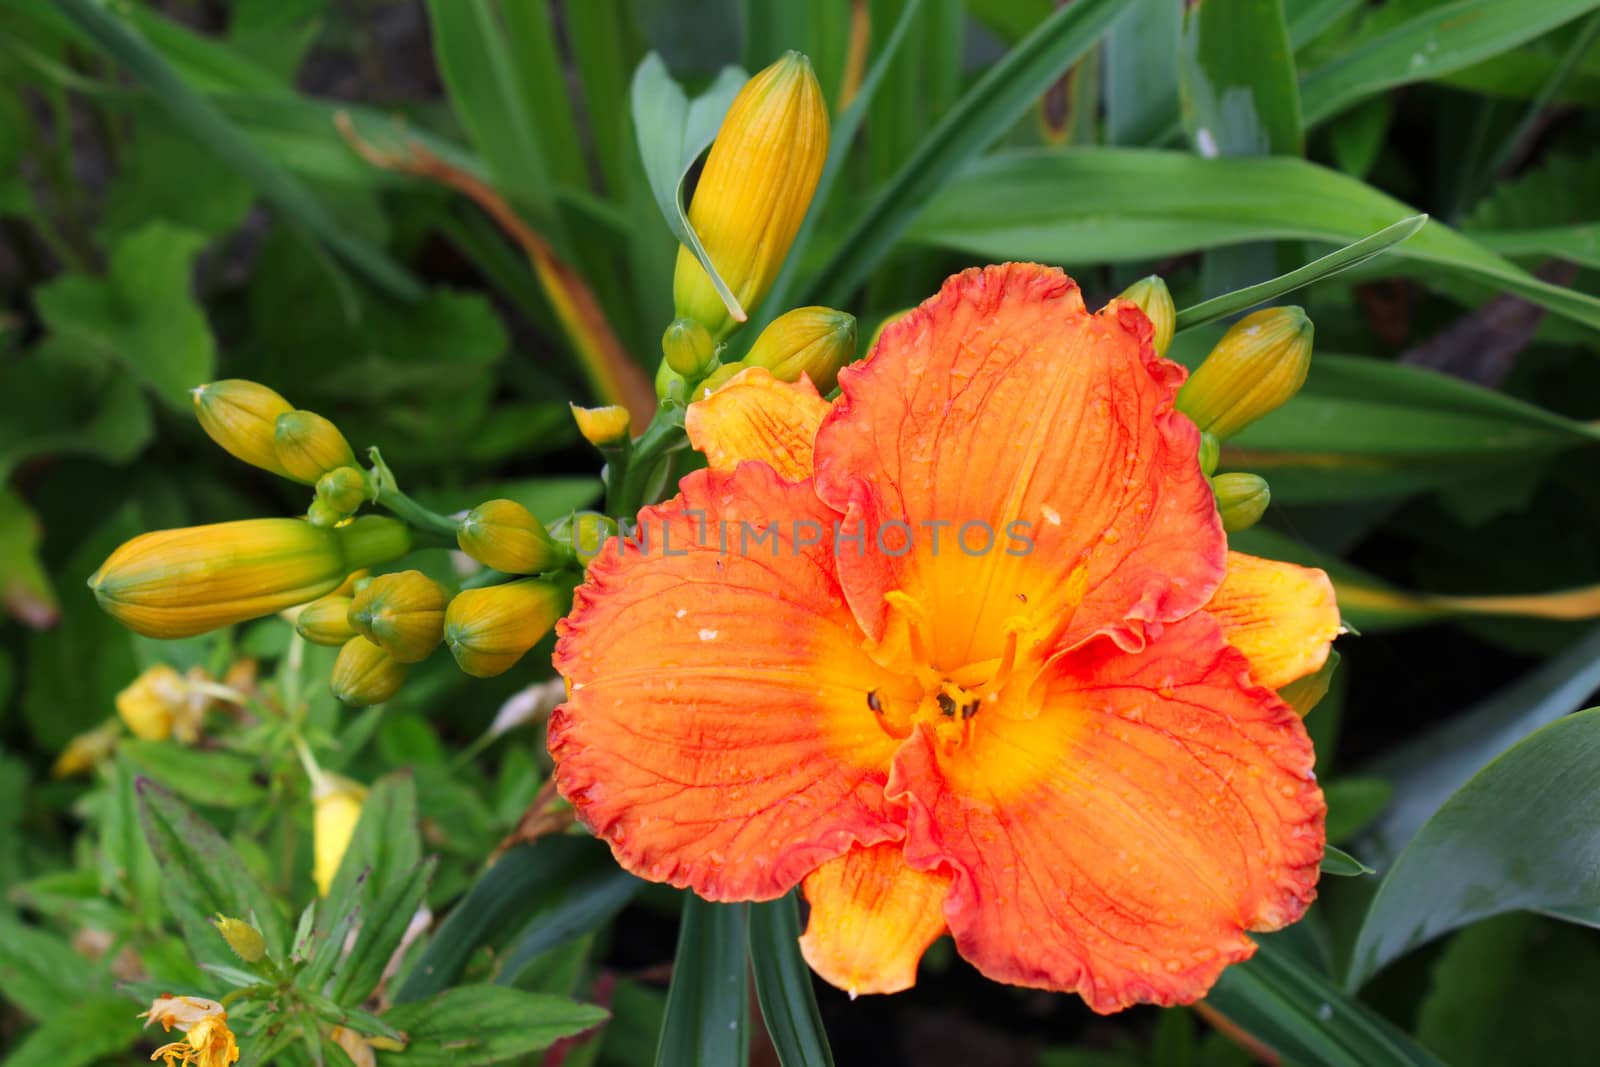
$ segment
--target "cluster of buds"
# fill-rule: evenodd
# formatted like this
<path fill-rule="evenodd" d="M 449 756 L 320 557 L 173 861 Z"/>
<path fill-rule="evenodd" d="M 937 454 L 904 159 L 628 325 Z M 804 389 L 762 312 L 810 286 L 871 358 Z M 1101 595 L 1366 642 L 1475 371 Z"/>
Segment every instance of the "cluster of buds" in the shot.
<path fill-rule="evenodd" d="M 792 51 L 749 80 L 732 103 L 708 155 L 687 215 L 713 265 L 742 309 L 753 309 L 763 300 L 776 279 L 811 204 L 827 156 L 829 137 L 827 107 L 808 59 Z M 761 333 L 743 359 L 723 362 L 724 345 L 740 326 L 696 256 L 688 247 L 680 247 L 674 280 L 675 318 L 662 337 L 663 358 L 656 380 L 658 395 L 687 401 L 703 397 L 748 366 L 766 366 L 778 379 L 793 382 L 805 374 L 824 394 L 833 388 L 838 370 L 856 355 L 856 326 L 852 315 L 822 307 L 800 308 L 778 317 Z"/>
<path fill-rule="evenodd" d="M 1181 388 L 1176 405 L 1202 430 L 1199 460 L 1203 472 L 1210 478 L 1223 528 L 1231 534 L 1251 527 L 1262 518 L 1270 502 L 1269 484 L 1258 475 L 1244 472 L 1215 473 L 1222 456 L 1220 442 L 1290 401 L 1303 386 L 1310 368 L 1314 331 L 1311 320 L 1300 307 L 1273 307 L 1249 314 L 1231 326 Z M 1154 274 L 1131 285 L 1119 298 L 1137 304 L 1151 321 L 1156 355 L 1165 355 L 1174 335 L 1176 322 L 1175 306 L 1164 282 Z"/>
<path fill-rule="evenodd" d="M 296 409 L 272 389 L 251 381 L 232 379 L 201 386 L 191 392 L 201 426 L 212 439 L 232 455 L 256 467 L 315 488 L 315 495 L 306 515 L 313 525 L 330 527 L 346 520 L 373 496 L 370 478 L 359 466 L 352 448 L 335 424 L 315 412 Z"/>

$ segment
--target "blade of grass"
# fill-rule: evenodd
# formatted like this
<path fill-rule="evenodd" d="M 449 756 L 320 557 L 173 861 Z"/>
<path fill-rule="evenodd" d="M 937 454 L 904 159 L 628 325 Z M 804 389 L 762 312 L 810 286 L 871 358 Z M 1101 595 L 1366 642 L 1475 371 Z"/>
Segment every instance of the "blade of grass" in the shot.
<path fill-rule="evenodd" d="M 777 900 L 752 905 L 750 921 L 750 954 L 761 1011 L 782 1067 L 832 1067 L 833 1060 L 815 998 L 810 970 L 799 952 L 798 941 L 800 934 L 797 904 L 793 892 Z"/>
<path fill-rule="evenodd" d="M 1336 251 L 1270 280 L 1210 299 L 1179 311 L 1176 328 L 1181 331 L 1223 318 L 1309 285 L 1374 258 L 1418 232 L 1428 221 L 1427 214 L 1418 214 L 1401 220 Z"/>
<path fill-rule="evenodd" d="M 59 0 L 56 9 L 146 86 L 177 125 L 251 183 L 289 221 L 299 225 L 374 284 L 400 299 L 413 300 L 421 298 L 424 290 L 417 280 L 380 250 L 350 234 L 298 180 L 262 153 L 206 98 L 191 88 L 151 44 L 110 12 L 89 0 Z"/>
<path fill-rule="evenodd" d="M 814 277 L 799 303 L 842 306 L 861 282 L 891 250 L 932 196 L 950 181 L 955 173 L 1001 136 L 1016 119 L 1027 112 L 1054 81 L 1093 46 L 1120 10 L 1119 0 L 1081 0 L 1054 13 L 981 77 L 932 128 L 886 187 L 881 190 L 835 248 L 826 265 Z"/>
<path fill-rule="evenodd" d="M 656 1061 L 657 1067 L 694 1067 L 711 1064 L 742 1067 L 748 1063 L 748 929 L 749 905 L 712 903 L 685 892 L 682 923 Z"/>

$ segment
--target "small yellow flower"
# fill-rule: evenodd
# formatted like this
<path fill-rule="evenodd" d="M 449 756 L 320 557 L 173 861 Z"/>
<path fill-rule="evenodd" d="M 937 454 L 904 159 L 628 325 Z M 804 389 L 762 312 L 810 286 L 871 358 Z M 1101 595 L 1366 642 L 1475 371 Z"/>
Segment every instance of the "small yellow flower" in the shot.
<path fill-rule="evenodd" d="M 337 529 L 324 529 L 298 519 L 272 518 L 238 521 L 146 533 L 118 547 L 88 581 L 101 607 L 131 629 L 146 636 L 166 639 L 192 636 L 306 603 L 339 588 L 352 570 L 393 559 L 410 550 L 410 532 L 403 523 L 386 517 L 366 516 Z"/>
<path fill-rule="evenodd" d="M 291 411 L 292 407 L 286 399 L 266 386 L 248 380 L 230 379 L 199 386 L 191 392 L 200 426 L 217 444 L 237 458 L 254 466 L 285 477 L 290 476 L 277 456 L 274 444 L 275 423 L 279 416 Z"/>
<path fill-rule="evenodd" d="M 313 784 L 313 846 L 314 858 L 313 877 L 320 895 L 326 896 L 330 890 L 358 822 L 367 790 L 357 783 L 336 775 L 321 773 Z"/>
<path fill-rule="evenodd" d="M 1152 274 L 1132 284 L 1120 295 L 1121 299 L 1137 304 L 1150 320 L 1153 327 L 1153 346 L 1157 356 L 1165 356 L 1174 336 L 1176 321 L 1176 309 L 1168 287 L 1160 276 Z"/>
<path fill-rule="evenodd" d="M 183 996 L 163 996 L 152 1003 L 150 1010 L 139 1016 L 147 1020 L 146 1024 L 159 1023 L 168 1033 L 175 1027 L 186 1034 L 185 1039 L 161 1046 L 149 1057 L 153 1061 L 159 1059 L 168 1067 L 227 1067 L 239 1060 L 240 1052 L 234 1035 L 227 1025 L 227 1014 L 220 1003 L 208 999 Z"/>
<path fill-rule="evenodd" d="M 820 392 L 826 394 L 834 388 L 839 370 L 855 357 L 857 337 L 855 317 L 850 314 L 825 307 L 814 306 L 794 309 L 778 317 L 759 336 L 744 359 L 745 365 L 766 367 L 779 381 L 796 382 L 803 373 Z"/>
<path fill-rule="evenodd" d="M 74 736 L 53 764 L 52 775 L 56 778 L 64 778 L 87 773 L 111 755 L 122 732 L 122 725 L 118 718 L 111 717 L 95 729 Z"/>
<path fill-rule="evenodd" d="M 828 152 L 829 130 L 827 106 L 807 57 L 792 51 L 750 79 L 733 101 L 711 148 L 689 210 L 689 218 L 713 264 L 745 311 L 752 311 L 774 282 L 813 197 Z M 702 323 L 717 342 L 723 339 L 737 326 L 693 252 L 680 246 L 674 280 L 675 315 Z"/>
<path fill-rule="evenodd" d="M 628 439 L 631 419 L 627 408 L 621 405 L 613 405 L 591 408 L 569 404 L 572 414 L 582 436 L 598 449 L 620 444 Z"/>
<path fill-rule="evenodd" d="M 1314 333 L 1312 322 L 1300 307 L 1277 307 L 1252 313 L 1233 325 L 1182 387 L 1176 405 L 1202 429 L 1224 439 L 1289 401 L 1306 381 L 1311 359 Z"/>
<path fill-rule="evenodd" d="M 121 720 L 135 736 L 144 740 L 158 741 L 173 737 L 187 745 L 198 739 L 204 711 L 208 702 L 206 695 L 196 691 L 173 667 L 158 665 L 148 669 L 116 696 L 115 705 Z M 204 678 L 204 673 L 197 671 L 196 677 Z"/>

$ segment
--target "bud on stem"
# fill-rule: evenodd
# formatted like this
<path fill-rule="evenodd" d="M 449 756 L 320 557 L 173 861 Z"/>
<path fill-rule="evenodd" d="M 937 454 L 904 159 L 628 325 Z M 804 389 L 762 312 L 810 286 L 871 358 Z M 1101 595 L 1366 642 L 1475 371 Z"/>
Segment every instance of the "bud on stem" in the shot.
<path fill-rule="evenodd" d="M 1291 399 L 1304 384 L 1310 364 L 1314 331 L 1311 321 L 1298 306 L 1260 310 L 1235 323 L 1182 387 L 1176 405 L 1202 429 L 1224 440 Z"/>

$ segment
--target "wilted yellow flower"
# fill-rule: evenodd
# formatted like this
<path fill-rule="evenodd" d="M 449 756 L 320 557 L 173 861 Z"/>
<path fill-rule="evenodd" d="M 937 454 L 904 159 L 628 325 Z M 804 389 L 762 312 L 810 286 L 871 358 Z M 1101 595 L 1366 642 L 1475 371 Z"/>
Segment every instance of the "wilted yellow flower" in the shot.
<path fill-rule="evenodd" d="M 1180 390 L 1176 405 L 1202 429 L 1225 439 L 1290 400 L 1305 382 L 1311 359 L 1314 329 L 1311 321 L 1300 307 L 1279 307 L 1255 312 L 1233 325 Z"/>
<path fill-rule="evenodd" d="M 333 1027 L 329 1035 L 332 1041 L 342 1049 L 356 1067 L 376 1067 L 377 1060 L 374 1048 L 365 1036 L 342 1026 Z"/>
<path fill-rule="evenodd" d="M 220 1003 L 205 998 L 164 996 L 154 1001 L 150 1010 L 140 1016 L 150 1023 L 158 1023 L 168 1032 L 175 1027 L 186 1032 L 185 1040 L 161 1046 L 151 1055 L 150 1060 L 161 1059 L 167 1067 L 226 1067 L 238 1061 L 240 1053 L 235 1037 L 227 1025 L 227 1014 Z"/>
<path fill-rule="evenodd" d="M 419 571 L 410 570 L 378 576 L 352 599 L 347 616 L 350 626 L 400 663 L 415 663 L 425 659 L 442 641 L 445 607 L 449 596 L 443 587 Z"/>
<path fill-rule="evenodd" d="M 313 411 L 295 410 L 279 416 L 275 423 L 274 446 L 278 460 L 289 476 L 307 484 L 315 484 L 327 473 L 342 468 L 356 466 L 356 460 L 353 451 L 343 435 L 331 421 Z"/>
<path fill-rule="evenodd" d="M 58 779 L 87 773 L 111 755 L 122 732 L 122 724 L 113 716 L 97 727 L 73 737 L 54 763 L 51 774 Z"/>
<path fill-rule="evenodd" d="M 568 607 L 567 591 L 555 584 L 538 579 L 525 579 L 500 585 L 463 591 L 450 601 L 446 616 L 445 639 L 460 668 L 469 675 L 485 678 L 503 673 L 529 651 L 551 628 Z"/>
<path fill-rule="evenodd" d="M 630 416 L 627 408 L 621 405 L 612 405 L 590 408 L 569 404 L 572 414 L 582 436 L 591 444 L 599 448 L 607 448 L 628 441 L 630 429 Z"/>
<path fill-rule="evenodd" d="M 330 679 L 330 686 L 337 699 L 350 706 L 361 707 L 384 703 L 400 689 L 406 677 L 407 668 L 365 637 L 357 635 L 346 642 L 337 657 Z"/>
<path fill-rule="evenodd" d="M 807 57 L 792 51 L 750 79 L 733 101 L 712 146 L 691 203 L 689 219 L 722 278 L 746 312 L 755 308 L 775 280 L 810 204 L 828 152 L 829 131 L 827 107 Z M 693 252 L 680 246 L 674 280 L 675 315 L 700 321 L 719 342 L 737 326 Z"/>
<path fill-rule="evenodd" d="M 329 646 L 341 646 L 357 634 L 348 617 L 353 598 L 348 596 L 330 595 L 306 605 L 294 616 L 294 628 L 303 638 L 315 644 Z"/>
<path fill-rule="evenodd" d="M 759 336 L 743 361 L 745 365 L 766 367 L 779 381 L 794 382 L 804 373 L 820 393 L 826 394 L 834 388 L 839 370 L 855 357 L 857 336 L 855 316 L 826 307 L 813 306 L 794 309 L 778 317 Z"/>
<path fill-rule="evenodd" d="M 280 395 L 266 386 L 248 380 L 230 379 L 199 386 L 191 392 L 200 426 L 218 444 L 232 455 L 254 466 L 285 477 L 289 476 L 276 454 L 274 443 L 275 424 L 278 417 L 291 411 L 293 406 Z"/>
<path fill-rule="evenodd" d="M 336 529 L 320 528 L 302 520 L 282 518 L 254 519 L 146 533 L 117 548 L 88 581 L 103 609 L 139 634 L 159 638 L 187 637 L 269 614 L 315 599 L 339 587 L 351 571 L 398 557 L 410 549 L 411 535 L 404 523 L 386 517 L 368 516 Z"/>
<path fill-rule="evenodd" d="M 542 523 L 524 506 L 508 499 L 497 499 L 484 502 L 470 510 L 458 526 L 457 541 L 462 551 L 487 567 L 511 574 L 533 574 L 560 568 L 569 558 L 556 544 Z"/>
<path fill-rule="evenodd" d="M 1164 356 L 1170 347 L 1175 332 L 1176 318 L 1176 308 L 1167 286 L 1160 276 L 1152 274 L 1132 284 L 1120 295 L 1121 299 L 1129 301 L 1139 306 L 1150 320 L 1153 327 L 1153 346 L 1158 356 Z"/>
<path fill-rule="evenodd" d="M 669 324 L 662 336 L 662 347 L 665 364 L 676 374 L 688 380 L 702 377 L 712 365 L 716 355 L 715 343 L 706 327 L 694 319 L 681 317 Z"/>
<path fill-rule="evenodd" d="M 182 743 L 193 743 L 197 738 L 208 698 L 195 690 L 183 676 L 170 666 L 158 665 L 146 670 L 132 683 L 119 692 L 115 700 L 117 712 L 131 733 L 144 740 L 159 741 L 175 736 Z"/>
<path fill-rule="evenodd" d="M 1248 473 L 1226 473 L 1214 477 L 1211 482 L 1225 532 L 1231 533 L 1240 532 L 1256 524 L 1265 512 L 1270 502 L 1270 490 L 1267 482 L 1259 476 Z"/>
<path fill-rule="evenodd" d="M 265 956 L 266 946 L 262 933 L 252 925 L 242 920 L 218 914 L 213 921 L 219 932 L 234 953 L 245 963 L 256 963 Z"/>
<path fill-rule="evenodd" d="M 320 773 L 313 785 L 313 851 L 314 855 L 313 876 L 320 895 L 327 896 L 359 820 L 367 789 L 357 783 L 336 775 Z"/>

